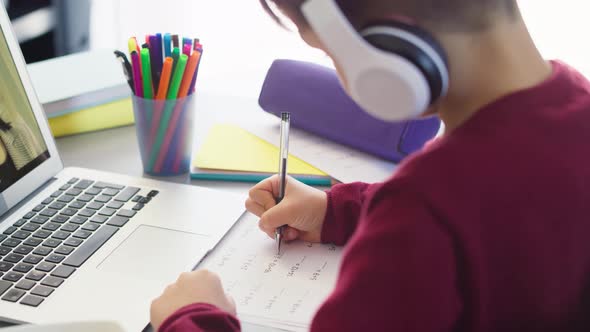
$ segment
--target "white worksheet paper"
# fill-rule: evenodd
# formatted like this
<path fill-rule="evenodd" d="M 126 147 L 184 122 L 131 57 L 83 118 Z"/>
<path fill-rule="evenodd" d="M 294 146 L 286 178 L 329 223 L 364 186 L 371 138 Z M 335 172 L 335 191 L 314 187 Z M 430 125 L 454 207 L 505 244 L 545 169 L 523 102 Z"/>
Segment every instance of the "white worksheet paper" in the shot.
<path fill-rule="evenodd" d="M 331 292 L 335 286 L 341 259 L 342 249 L 333 245 L 325 245 L 300 242 L 284 243 L 278 255 L 275 241 L 258 229 L 256 217 L 248 216 L 240 221 L 221 242 L 213 252 L 209 254 L 199 266 L 220 274 L 225 289 L 235 300 L 239 317 L 253 323 L 260 323 L 290 330 L 299 330 L 308 328 L 316 311 Z"/>

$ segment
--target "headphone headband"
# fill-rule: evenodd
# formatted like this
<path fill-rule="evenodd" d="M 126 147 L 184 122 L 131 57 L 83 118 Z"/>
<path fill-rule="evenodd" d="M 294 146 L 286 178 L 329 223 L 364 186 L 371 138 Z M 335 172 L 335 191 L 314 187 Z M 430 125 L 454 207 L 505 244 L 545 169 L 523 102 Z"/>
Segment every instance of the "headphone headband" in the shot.
<path fill-rule="evenodd" d="M 347 66 L 348 59 L 353 58 L 360 58 L 364 54 L 363 49 L 369 45 L 356 31 L 342 12 L 334 0 L 309 0 L 302 4 L 301 9 L 311 27 L 331 54 L 329 55 L 342 66 Z M 346 54 L 349 56 L 341 56 Z"/>

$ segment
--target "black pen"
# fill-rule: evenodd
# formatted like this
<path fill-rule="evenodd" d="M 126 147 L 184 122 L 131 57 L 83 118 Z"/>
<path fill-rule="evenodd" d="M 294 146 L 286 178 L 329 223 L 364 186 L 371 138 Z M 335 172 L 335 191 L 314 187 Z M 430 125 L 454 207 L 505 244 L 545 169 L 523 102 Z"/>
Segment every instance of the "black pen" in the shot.
<path fill-rule="evenodd" d="M 281 202 L 285 195 L 286 186 L 287 168 L 289 141 L 290 117 L 290 113 L 284 112 L 281 115 L 280 140 L 279 163 L 279 191 L 278 196 L 276 199 L 277 204 Z M 277 228 L 275 232 L 275 240 L 277 244 L 277 253 L 280 254 L 281 245 L 283 234 L 282 235 L 284 228 L 288 225 L 284 225 Z"/>
<path fill-rule="evenodd" d="M 121 63 L 122 64 L 124 73 L 126 77 L 128 83 L 133 93 L 135 93 L 134 80 L 133 81 L 132 67 L 127 57 L 123 52 L 116 50 L 115 49 L 114 53 L 117 58 Z"/>

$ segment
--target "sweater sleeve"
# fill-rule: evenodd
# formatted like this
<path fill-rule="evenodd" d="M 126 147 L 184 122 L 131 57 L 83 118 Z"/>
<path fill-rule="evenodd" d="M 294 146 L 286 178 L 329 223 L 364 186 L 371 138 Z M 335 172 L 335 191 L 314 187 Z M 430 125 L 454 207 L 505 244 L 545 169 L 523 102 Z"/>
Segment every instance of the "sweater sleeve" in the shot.
<path fill-rule="evenodd" d="M 160 327 L 158 332 L 215 332 L 219 331 L 226 332 L 237 332 L 241 330 L 240 324 L 236 317 L 220 309 L 213 305 L 201 303 L 196 303 L 184 307 L 178 310 L 164 321 Z"/>
<path fill-rule="evenodd" d="M 458 288 L 457 266 L 451 237 L 430 213 L 426 205 L 417 197 L 404 192 L 395 193 L 390 190 L 379 190 L 371 200 L 368 214 L 362 217 L 357 230 L 350 240 L 345 252 L 337 285 L 334 291 L 321 307 L 314 318 L 311 331 L 452 331 L 461 316 L 462 304 Z"/>
<path fill-rule="evenodd" d="M 327 192 L 328 198 L 328 207 L 322 230 L 321 238 L 323 243 L 333 243 L 340 246 L 345 245 L 356 229 L 361 214 L 361 210 L 367 195 L 371 188 L 377 186 L 364 183 L 357 182 L 348 184 L 340 184 L 335 186 Z"/>

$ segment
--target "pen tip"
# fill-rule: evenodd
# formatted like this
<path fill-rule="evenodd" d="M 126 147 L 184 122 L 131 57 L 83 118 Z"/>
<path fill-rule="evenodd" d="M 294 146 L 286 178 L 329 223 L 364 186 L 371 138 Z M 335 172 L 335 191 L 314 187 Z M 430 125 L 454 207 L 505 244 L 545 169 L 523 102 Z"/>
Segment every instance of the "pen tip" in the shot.
<path fill-rule="evenodd" d="M 280 254 L 281 244 L 281 234 L 277 232 L 275 235 L 275 240 L 277 244 L 277 254 Z"/>

